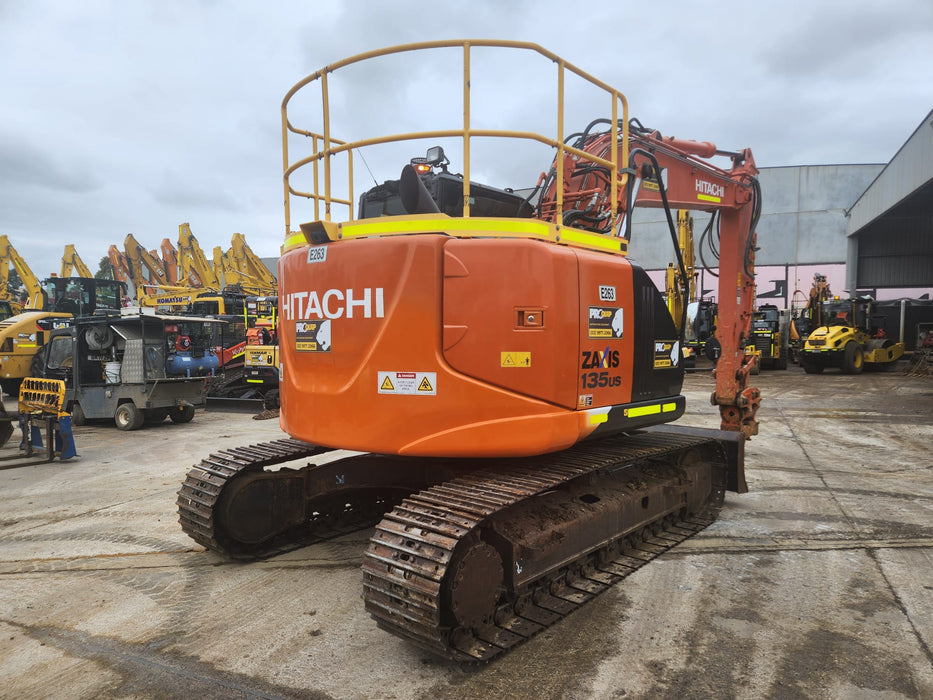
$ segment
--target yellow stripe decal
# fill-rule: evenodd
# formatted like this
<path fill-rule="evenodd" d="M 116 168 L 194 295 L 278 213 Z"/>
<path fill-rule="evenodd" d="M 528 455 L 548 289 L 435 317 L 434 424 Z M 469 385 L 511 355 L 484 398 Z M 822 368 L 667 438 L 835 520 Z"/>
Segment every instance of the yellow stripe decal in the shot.
<path fill-rule="evenodd" d="M 702 194 L 697 194 L 697 198 L 702 201 L 717 203 L 721 203 L 721 198 L 717 196 L 708 195 Z"/>
<path fill-rule="evenodd" d="M 628 408 L 627 414 L 630 418 L 661 413 L 661 405 L 657 404 L 653 405 Z"/>
<path fill-rule="evenodd" d="M 663 404 L 662 408 L 663 412 L 671 412 L 676 410 L 678 406 L 674 403 L 665 403 L 667 404 Z"/>
<path fill-rule="evenodd" d="M 304 234 L 300 232 L 289 236 L 286 238 L 284 246 L 287 249 L 298 246 L 301 246 L 307 243 L 307 240 Z"/>
<path fill-rule="evenodd" d="M 621 238 L 593 233 L 526 219 L 463 218 L 443 217 L 432 215 L 416 215 L 409 217 L 386 217 L 362 221 L 347 222 L 340 225 L 340 238 L 397 235 L 417 233 L 447 233 L 460 237 L 490 237 L 529 238 L 563 243 L 577 247 L 620 253 L 627 253 L 627 242 Z"/>
<path fill-rule="evenodd" d="M 590 414 L 589 419 L 589 423 L 592 425 L 596 425 L 608 422 L 608 413 L 599 413 L 597 414 Z"/>

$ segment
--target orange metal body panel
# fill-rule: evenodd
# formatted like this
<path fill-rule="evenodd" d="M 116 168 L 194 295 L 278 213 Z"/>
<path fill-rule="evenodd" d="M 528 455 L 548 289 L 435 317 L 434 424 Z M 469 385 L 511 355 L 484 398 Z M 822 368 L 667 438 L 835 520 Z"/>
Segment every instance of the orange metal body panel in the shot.
<path fill-rule="evenodd" d="M 584 315 L 599 307 L 600 284 L 618 290 L 615 305 L 631 303 L 631 266 L 625 258 L 530 241 L 455 238 L 430 235 L 372 238 L 327 244 L 326 260 L 311 263 L 313 247 L 289 251 L 279 261 L 283 379 L 281 384 L 282 428 L 296 438 L 321 445 L 362 451 L 435 456 L 514 456 L 544 453 L 569 447 L 593 430 L 579 404 L 581 394 L 590 394 L 590 406 L 628 402 L 631 391 L 631 338 L 589 338 L 593 330 L 611 329 L 611 319 L 588 323 Z M 584 389 L 583 350 L 604 365 L 598 369 L 619 379 L 594 389 Z"/>

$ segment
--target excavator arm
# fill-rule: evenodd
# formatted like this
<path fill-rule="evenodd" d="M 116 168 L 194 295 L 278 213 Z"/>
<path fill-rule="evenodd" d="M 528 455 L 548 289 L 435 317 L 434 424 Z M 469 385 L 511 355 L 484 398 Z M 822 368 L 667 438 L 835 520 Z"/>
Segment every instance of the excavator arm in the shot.
<path fill-rule="evenodd" d="M 114 279 L 127 284 L 128 288 L 132 287 L 132 280 L 130 267 L 125 254 L 115 245 L 110 245 L 108 249 L 108 258 L 110 262 Z"/>
<path fill-rule="evenodd" d="M 131 279 L 136 291 L 137 299 L 144 297 L 147 293 L 147 287 L 163 287 L 167 285 L 167 275 L 165 266 L 140 244 L 132 234 L 127 234 L 124 243 L 125 256 L 128 266 Z"/>
<path fill-rule="evenodd" d="M 276 291 L 276 279 L 247 244 L 244 235 L 240 233 L 234 233 L 231 242 L 231 248 L 228 255 L 232 256 L 232 262 L 241 279 L 240 283 L 247 291 L 260 295 L 274 295 Z"/>
<path fill-rule="evenodd" d="M 693 283 L 695 276 L 694 237 L 693 236 L 693 219 L 688 210 L 680 209 L 678 213 L 678 248 L 683 262 L 683 271 L 675 263 L 670 263 L 666 271 L 666 297 L 669 310 L 674 320 L 680 322 L 683 317 L 686 305 L 696 300 L 697 295 Z"/>
<path fill-rule="evenodd" d="M 193 234 L 188 223 L 179 224 L 178 251 L 179 272 L 177 277 L 181 280 L 187 280 L 191 286 L 202 287 L 219 290 L 221 285 L 214 270 Z"/>
<path fill-rule="evenodd" d="M 174 286 L 178 284 L 178 258 L 176 248 L 168 238 L 163 238 L 161 245 L 161 253 L 163 265 L 166 272 L 167 284 Z"/>
<path fill-rule="evenodd" d="M 0 235 L 0 298 L 12 301 L 12 296 L 8 290 L 9 271 L 11 267 L 16 270 L 27 292 L 28 296 L 25 306 L 29 309 L 42 309 L 44 304 L 40 282 L 24 260 L 10 243 L 7 235 Z"/>
<path fill-rule="evenodd" d="M 93 278 L 94 276 L 78 254 L 73 244 L 66 244 L 61 262 L 60 277 L 65 278 L 72 276 L 72 271 L 77 272 L 77 276 L 83 278 Z"/>
<path fill-rule="evenodd" d="M 746 385 L 754 359 L 744 353 L 750 332 L 755 293 L 754 260 L 756 247 L 754 230 L 760 211 L 760 190 L 756 177 L 758 172 L 751 151 L 729 152 L 719 150 L 714 144 L 666 137 L 634 123 L 628 142 L 629 163 L 613 185 L 609 170 L 578 159 L 571 153 L 564 156 L 562 208 L 557 206 L 556 177 L 542 176 L 545 189 L 538 207 L 540 217 L 570 226 L 631 239 L 631 209 L 636 206 L 665 208 L 675 247 L 679 244 L 671 210 L 678 208 L 711 212 L 719 218 L 719 277 L 717 338 L 723 349 L 715 371 L 716 389 L 710 400 L 720 407 L 722 429 L 755 436 L 758 430 L 756 414 L 760 401 L 760 391 Z M 573 147 L 606 159 L 614 147 L 610 132 L 593 130 L 607 120 L 595 120 L 582 133 L 571 136 Z M 719 168 L 706 160 L 715 156 L 726 156 L 733 162 L 730 169 Z M 686 278 L 686 267 L 678 250 L 678 265 L 681 276 Z M 614 188 L 618 198 L 614 203 L 610 195 Z"/>

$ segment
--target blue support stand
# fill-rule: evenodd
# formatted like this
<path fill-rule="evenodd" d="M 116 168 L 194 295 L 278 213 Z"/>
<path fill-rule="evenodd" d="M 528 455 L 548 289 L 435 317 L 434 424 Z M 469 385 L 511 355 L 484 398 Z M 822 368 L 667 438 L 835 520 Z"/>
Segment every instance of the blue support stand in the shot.
<path fill-rule="evenodd" d="M 55 435 L 56 451 L 60 453 L 59 458 L 63 461 L 71 458 L 77 456 L 76 447 L 71 427 L 71 415 L 64 414 L 58 417 L 58 426 Z"/>

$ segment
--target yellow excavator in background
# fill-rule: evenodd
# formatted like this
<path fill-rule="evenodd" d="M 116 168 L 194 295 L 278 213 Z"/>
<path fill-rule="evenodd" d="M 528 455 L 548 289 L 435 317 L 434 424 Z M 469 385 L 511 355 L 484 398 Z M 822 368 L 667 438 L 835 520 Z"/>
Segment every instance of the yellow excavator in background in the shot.
<path fill-rule="evenodd" d="M 277 290 L 277 282 L 275 277 L 252 250 L 246 242 L 245 236 L 240 233 L 234 233 L 231 240 L 230 261 L 236 269 L 240 277 L 239 285 L 248 293 L 256 295 L 275 295 Z"/>
<path fill-rule="evenodd" d="M 125 258 L 129 268 L 131 283 L 135 289 L 137 302 L 147 294 L 147 287 L 166 287 L 168 283 L 166 271 L 161 261 L 157 259 L 138 242 L 132 234 L 127 234 L 124 243 Z"/>
<path fill-rule="evenodd" d="M 201 287 L 219 291 L 222 286 L 210 263 L 193 234 L 188 223 L 179 224 L 178 249 L 178 279 L 193 287 Z"/>
<path fill-rule="evenodd" d="M 277 282 L 275 277 L 266 267 L 261 260 L 251 249 L 246 242 L 242 233 L 235 233 L 232 238 L 231 246 L 225 254 L 220 246 L 213 248 L 213 269 L 219 280 L 222 275 L 225 286 L 237 286 L 250 295 L 259 296 L 274 296 L 277 291 Z"/>
<path fill-rule="evenodd" d="M 41 309 L 43 301 L 41 293 L 41 284 L 26 262 L 12 245 L 6 235 L 0 235 L 0 299 L 8 302 L 14 315 L 20 313 L 24 308 L 31 309 Z M 16 270 L 26 291 L 26 299 L 24 304 L 8 290 L 9 280 L 9 274 L 11 268 Z"/>
<path fill-rule="evenodd" d="M 685 316 L 688 305 L 696 301 L 696 280 L 693 229 L 693 218 L 688 210 L 678 210 L 678 238 L 677 261 L 669 263 L 666 272 L 666 292 L 665 296 L 668 308 L 675 323 L 680 327 L 689 325 Z M 697 345 L 684 342 L 682 349 L 685 366 L 695 366 Z M 686 335 L 690 336 L 689 328 Z"/>
<path fill-rule="evenodd" d="M 67 244 L 63 254 L 59 276 L 63 278 L 71 276 L 72 271 L 77 272 L 77 277 L 88 278 L 93 278 L 94 274 L 90 270 L 83 261 L 77 252 L 73 244 Z"/>

